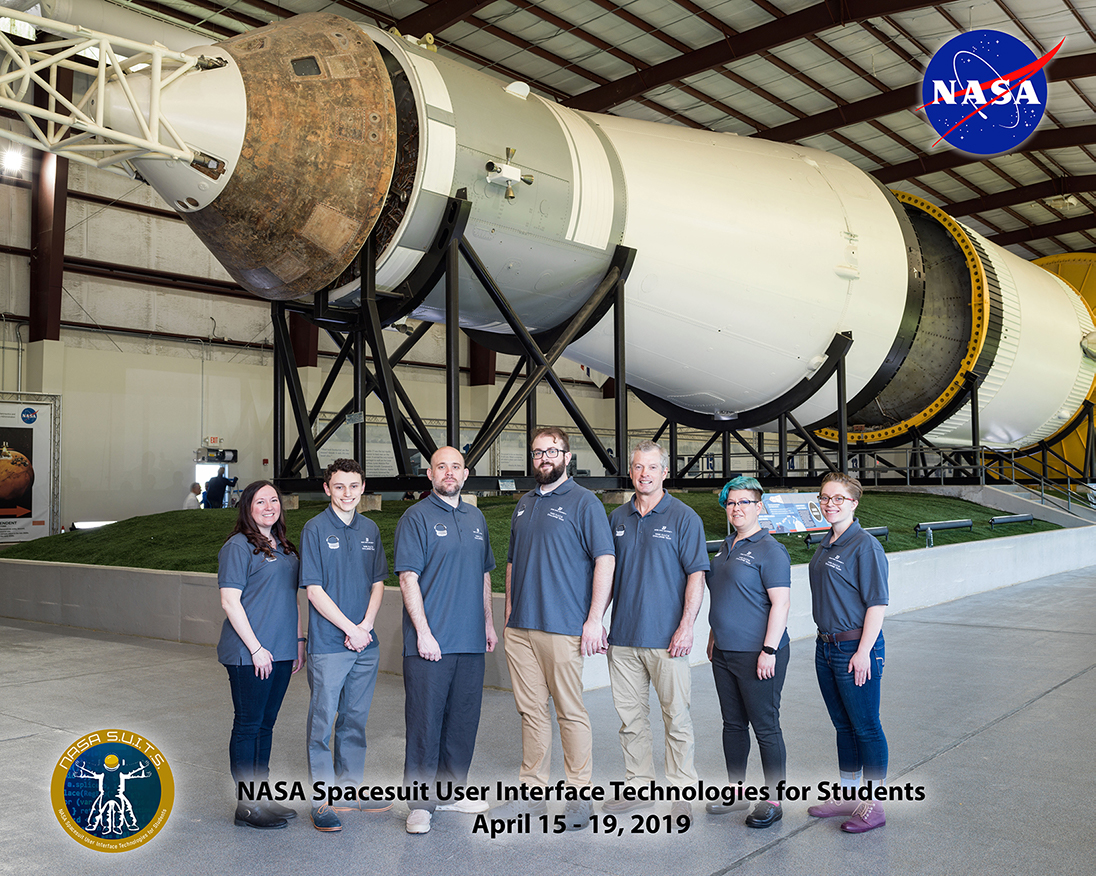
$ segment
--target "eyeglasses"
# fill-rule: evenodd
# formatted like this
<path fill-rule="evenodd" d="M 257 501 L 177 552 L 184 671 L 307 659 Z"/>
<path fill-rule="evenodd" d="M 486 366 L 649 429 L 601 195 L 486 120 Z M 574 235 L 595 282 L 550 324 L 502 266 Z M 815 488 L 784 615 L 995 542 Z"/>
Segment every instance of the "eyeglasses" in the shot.
<path fill-rule="evenodd" d="M 533 460 L 538 460 L 545 456 L 549 459 L 554 459 L 564 452 L 560 449 L 555 447 L 550 447 L 543 450 L 534 450 L 530 453 Z"/>
<path fill-rule="evenodd" d="M 846 497 L 841 495 L 829 496 L 819 495 L 817 498 L 819 503 L 823 505 L 829 504 L 833 504 L 839 507 L 846 501 L 855 501 L 850 497 Z"/>
<path fill-rule="evenodd" d="M 761 500 L 744 500 L 732 501 L 727 501 L 724 506 L 728 508 L 738 507 L 744 509 L 749 505 L 757 503 L 759 504 Z"/>

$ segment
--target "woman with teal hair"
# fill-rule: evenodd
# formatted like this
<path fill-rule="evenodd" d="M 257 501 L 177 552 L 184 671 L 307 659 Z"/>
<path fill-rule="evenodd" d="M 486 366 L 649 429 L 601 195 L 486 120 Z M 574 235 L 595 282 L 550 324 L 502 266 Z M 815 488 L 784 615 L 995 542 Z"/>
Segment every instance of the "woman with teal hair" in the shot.
<path fill-rule="evenodd" d="M 729 781 L 732 787 L 744 781 L 750 746 L 749 726 L 757 739 L 768 794 L 745 819 L 747 826 L 764 829 L 782 818 L 782 808 L 776 798 L 776 785 L 786 777 L 786 752 L 779 720 L 780 700 L 789 658 L 789 639 L 786 628 L 790 602 L 790 558 L 787 550 L 760 523 L 762 490 L 756 478 L 739 476 L 726 484 L 719 496 L 734 534 L 728 536 L 712 561 L 707 580 L 710 591 L 710 633 L 708 649 L 723 720 L 722 740 Z M 723 814 L 749 805 L 743 800 L 707 803 L 709 814 Z"/>

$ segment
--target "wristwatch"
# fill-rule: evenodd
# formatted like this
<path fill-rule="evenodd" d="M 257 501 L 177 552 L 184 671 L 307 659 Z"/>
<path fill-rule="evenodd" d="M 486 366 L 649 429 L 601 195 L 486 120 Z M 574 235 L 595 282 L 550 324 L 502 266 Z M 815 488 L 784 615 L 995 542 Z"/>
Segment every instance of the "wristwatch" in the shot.
<path fill-rule="evenodd" d="M 771 656 L 775 656 L 777 652 L 775 648 L 770 647 L 766 645 L 763 645 L 761 650 L 766 654 Z"/>

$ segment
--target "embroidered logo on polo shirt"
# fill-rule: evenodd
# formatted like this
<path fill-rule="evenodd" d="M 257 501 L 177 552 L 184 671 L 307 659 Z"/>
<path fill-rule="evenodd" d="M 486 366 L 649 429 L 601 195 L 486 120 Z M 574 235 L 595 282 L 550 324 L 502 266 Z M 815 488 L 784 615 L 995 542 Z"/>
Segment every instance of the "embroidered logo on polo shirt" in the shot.
<path fill-rule="evenodd" d="M 526 510 L 524 505 L 520 506 L 517 513 L 517 517 L 521 516 L 525 513 L 525 509 Z"/>
<path fill-rule="evenodd" d="M 625 527 L 622 525 L 618 525 L 614 533 L 615 537 L 620 537 L 625 535 Z"/>
<path fill-rule="evenodd" d="M 483 533 L 481 529 L 477 527 L 473 531 L 473 536 L 474 540 L 484 541 Z"/>
<path fill-rule="evenodd" d="M 272 555 L 268 556 L 265 556 L 264 559 L 265 562 L 270 563 L 276 562 L 276 556 Z"/>
<path fill-rule="evenodd" d="M 445 525 L 440 523 L 434 524 L 434 531 L 438 537 L 443 537 L 447 536 L 447 529 Z"/>
<path fill-rule="evenodd" d="M 371 539 L 367 538 L 363 538 L 361 542 L 361 549 L 364 551 L 375 551 L 375 546 Z"/>
<path fill-rule="evenodd" d="M 566 521 L 566 512 L 561 504 L 560 506 L 554 509 L 550 509 L 547 513 L 547 516 L 562 521 Z"/>
<path fill-rule="evenodd" d="M 327 536 L 326 542 L 329 549 L 335 550 L 339 549 L 340 545 L 338 537 L 334 535 Z"/>
<path fill-rule="evenodd" d="M 738 561 L 748 565 L 753 565 L 753 557 L 751 551 L 747 550 L 747 551 L 743 553 L 736 556 L 735 559 Z"/>
<path fill-rule="evenodd" d="M 673 536 L 673 530 L 664 525 L 651 533 L 653 538 L 671 540 Z"/>

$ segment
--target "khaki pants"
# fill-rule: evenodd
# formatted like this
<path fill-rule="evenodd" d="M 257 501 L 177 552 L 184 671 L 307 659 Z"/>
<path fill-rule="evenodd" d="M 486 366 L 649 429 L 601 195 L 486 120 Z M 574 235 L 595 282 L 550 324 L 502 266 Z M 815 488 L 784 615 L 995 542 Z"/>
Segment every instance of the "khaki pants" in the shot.
<path fill-rule="evenodd" d="M 529 785 L 544 786 L 550 783 L 551 733 L 548 700 L 553 700 L 559 726 L 567 783 L 577 786 L 590 786 L 592 775 L 592 736 L 589 718 L 582 699 L 582 676 L 583 660 L 580 650 L 580 637 L 548 633 L 536 630 L 508 628 L 504 629 L 504 645 L 517 709 L 522 721 L 522 761 L 520 780 Z"/>
<path fill-rule="evenodd" d="M 665 732 L 665 772 L 668 783 L 675 786 L 695 784 L 697 779 L 694 763 L 694 734 L 690 712 L 691 676 L 688 656 L 671 658 L 667 650 L 616 646 L 610 646 L 608 653 L 608 662 L 614 705 L 622 723 L 619 733 L 625 764 L 625 778 L 629 784 L 644 784 L 655 781 L 652 747 L 653 742 L 649 710 L 649 689 L 652 684 L 661 705 Z"/>

